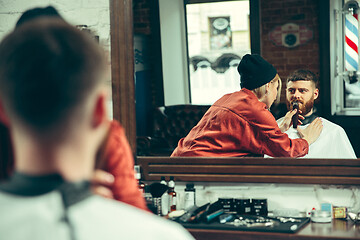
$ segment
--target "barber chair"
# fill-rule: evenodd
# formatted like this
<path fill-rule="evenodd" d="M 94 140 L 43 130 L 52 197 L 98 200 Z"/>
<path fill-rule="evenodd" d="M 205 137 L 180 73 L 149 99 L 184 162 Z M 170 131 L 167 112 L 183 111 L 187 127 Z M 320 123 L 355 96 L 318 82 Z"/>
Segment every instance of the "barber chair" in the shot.
<path fill-rule="evenodd" d="M 154 109 L 153 116 L 153 123 L 152 136 L 137 136 L 137 155 L 144 156 L 170 156 L 173 151 L 176 147 L 180 139 L 186 136 L 189 132 L 199 121 L 211 105 L 202 105 L 183 104 L 179 105 L 163 106 Z"/>

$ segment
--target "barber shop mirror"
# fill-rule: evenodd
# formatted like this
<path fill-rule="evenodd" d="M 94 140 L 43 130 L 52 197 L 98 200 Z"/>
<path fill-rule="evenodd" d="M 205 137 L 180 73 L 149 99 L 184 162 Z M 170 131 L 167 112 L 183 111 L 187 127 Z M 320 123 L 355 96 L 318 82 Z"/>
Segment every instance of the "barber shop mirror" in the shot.
<path fill-rule="evenodd" d="M 328 56 L 330 47 L 327 39 L 329 33 L 328 26 L 329 6 L 319 6 L 317 2 L 309 9 L 303 13 L 298 12 L 295 14 L 286 13 L 285 8 L 296 7 L 292 6 L 285 2 L 282 6 L 285 14 L 278 14 L 274 19 L 274 23 L 268 24 L 272 16 L 268 15 L 271 2 L 265 1 L 251 1 L 249 5 L 254 4 L 261 7 L 259 11 L 261 16 L 259 23 L 262 27 L 262 31 L 257 38 L 261 47 L 261 54 L 267 59 L 275 61 L 278 59 L 289 61 L 285 67 L 279 62 L 273 64 L 279 72 L 284 72 L 282 78 L 286 78 L 286 68 L 293 68 L 293 70 L 302 67 L 313 66 L 319 70 L 315 71 L 320 77 L 320 91 L 321 91 L 319 104 L 325 117 L 331 118 L 330 110 L 330 94 L 329 73 L 330 65 L 328 61 Z M 133 59 L 133 53 L 129 51 L 125 52 L 116 46 L 123 44 L 131 49 L 131 42 L 127 36 L 131 34 L 124 35 L 118 31 L 125 29 L 130 33 L 132 29 L 133 19 L 127 10 L 130 10 L 128 3 L 133 3 L 134 9 L 134 19 L 136 19 L 136 2 L 126 1 L 125 5 L 116 1 L 111 1 L 112 11 L 112 55 L 113 77 L 114 117 L 122 122 L 125 128 L 134 152 L 135 152 L 136 136 L 134 135 L 135 125 L 134 99 L 135 89 L 135 83 L 128 80 L 133 78 L 131 70 L 133 62 L 129 61 L 129 57 Z M 281 26 L 288 22 L 295 22 L 299 25 L 302 23 L 307 24 L 309 28 L 316 29 L 313 39 L 302 47 L 319 53 L 315 56 L 306 54 L 307 58 L 301 61 L 309 62 L 309 64 L 297 61 L 300 52 L 295 52 L 295 57 L 291 57 L 289 53 L 299 50 L 301 46 L 297 48 L 288 48 L 284 46 L 276 46 L 276 44 L 270 41 L 267 34 L 278 26 Z M 159 53 L 155 53 L 151 62 L 156 62 L 154 72 L 155 74 L 151 84 L 155 86 L 152 90 L 151 101 L 156 106 L 163 106 L 167 104 L 162 95 L 167 93 L 163 91 L 165 85 L 162 78 L 164 69 L 164 61 Z M 350 138 L 350 133 L 359 131 L 352 123 L 358 118 L 349 118 L 333 117 L 332 119 L 342 123 Z M 160 50 L 160 52 L 164 51 L 161 46 L 159 39 L 152 36 L 153 40 L 149 40 L 151 48 Z M 152 13 L 159 11 L 158 7 L 159 1 L 149 1 L 150 11 Z M 154 27 L 151 28 L 151 34 L 156 34 L 160 35 L 159 23 L 158 28 Z M 359 141 L 355 138 L 351 138 L 352 143 L 356 151 Z M 160 159 L 163 163 L 167 162 L 171 163 L 173 159 L 156 157 L 156 159 Z M 137 156 L 137 162 L 141 164 L 148 158 Z M 354 176 L 345 170 L 343 176 Z M 307 161 L 298 159 L 298 163 L 302 163 L 306 165 Z M 268 167 L 259 163 L 259 169 Z M 337 159 L 337 165 L 345 161 Z M 183 2 L 177 4 L 184 9 Z M 154 17 L 149 17 L 154 25 Z M 283 174 L 293 174 L 286 170 Z M 358 165 L 357 159 L 353 164 Z M 315 46 L 311 46 L 311 42 L 314 42 Z M 258 174 L 261 174 L 262 170 L 258 170 Z M 316 63 L 310 62 L 312 58 Z M 254 47 L 253 42 L 250 47 Z M 123 57 L 122 61 L 118 60 Z M 312 26 L 309 22 L 313 22 Z M 267 28 L 267 32 L 263 31 Z M 304 51 L 300 51 L 304 55 Z"/>
<path fill-rule="evenodd" d="M 248 53 L 259 53 L 262 48 L 262 56 L 274 65 L 283 81 L 283 85 L 280 105 L 272 105 L 272 112 L 276 118 L 284 116 L 287 111 L 285 91 L 286 85 L 286 79 L 290 73 L 297 69 L 306 69 L 310 70 L 320 77 L 320 95 L 315 101 L 315 110 L 317 115 L 325 117 L 328 115 L 330 93 L 326 65 L 321 66 L 318 62 L 324 62 L 320 53 L 329 51 L 319 38 L 326 36 L 320 34 L 319 21 L 328 27 L 328 22 L 324 21 L 318 13 L 320 6 L 317 2 L 308 3 L 299 0 L 296 4 L 290 1 L 282 3 L 278 8 L 284 12 L 280 15 L 272 16 L 270 10 L 273 6 L 270 2 L 237 0 L 233 1 L 178 0 L 168 1 L 151 1 L 150 7 L 151 19 L 151 27 L 150 39 L 142 36 L 143 42 L 139 44 L 137 40 L 140 36 L 135 34 L 136 103 L 138 147 L 137 155 L 150 155 L 169 156 L 180 138 L 185 136 L 194 125 L 198 122 L 209 106 L 226 93 L 234 92 L 240 90 L 240 79 L 236 68 L 242 56 Z M 144 45 L 151 46 L 148 51 L 151 63 L 148 71 L 137 70 L 138 62 L 137 56 L 147 52 L 142 50 Z M 305 4 L 306 8 L 301 11 L 295 11 L 297 4 Z M 358 140 L 353 136 L 351 141 L 356 145 Z M 327 10 L 323 10 L 321 14 L 328 14 Z M 295 41 L 290 42 L 290 34 Z M 135 21 L 139 17 L 135 13 Z"/>
<path fill-rule="evenodd" d="M 200 119 L 212 103 L 225 94 L 240 90 L 239 75 L 236 68 L 242 56 L 247 53 L 259 53 L 260 48 L 258 20 L 259 16 L 258 2 L 241 0 L 233 1 L 161 1 L 151 1 L 150 9 L 151 15 L 156 15 L 151 25 L 151 39 L 135 34 L 136 100 L 138 155 L 156 155 L 169 156 L 180 138 L 185 136 L 189 131 Z M 142 47 L 147 44 L 152 46 L 147 52 L 151 57 L 151 64 L 142 64 L 145 52 Z M 143 70 L 147 66 L 150 70 Z M 147 89 L 152 89 L 151 94 Z M 206 41 L 210 44 L 202 44 Z"/>

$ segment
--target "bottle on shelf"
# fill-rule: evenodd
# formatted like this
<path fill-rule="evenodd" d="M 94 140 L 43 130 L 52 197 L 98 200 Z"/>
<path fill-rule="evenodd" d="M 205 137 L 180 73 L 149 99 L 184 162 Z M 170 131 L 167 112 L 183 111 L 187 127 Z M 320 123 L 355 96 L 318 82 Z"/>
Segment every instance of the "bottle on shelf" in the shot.
<path fill-rule="evenodd" d="M 169 190 L 168 188 L 169 206 L 169 212 L 175 211 L 176 210 L 177 200 L 177 195 L 175 191 L 175 186 L 174 177 L 170 177 L 170 180 L 168 184 Z"/>
<path fill-rule="evenodd" d="M 169 201 L 168 192 L 166 191 L 161 197 L 161 213 L 164 217 L 165 216 L 169 213 L 169 204 L 168 206 Z M 165 177 L 161 177 L 161 179 L 160 183 L 165 185 L 168 186 L 167 181 L 166 183 Z"/>
<path fill-rule="evenodd" d="M 190 183 L 186 184 L 186 185 L 184 197 L 184 209 L 187 210 L 196 205 L 195 194 L 195 190 L 194 185 L 193 183 Z"/>
<path fill-rule="evenodd" d="M 137 181 L 138 186 L 139 190 L 143 195 L 144 197 L 145 193 L 145 185 L 141 180 L 140 166 L 138 165 L 136 165 L 134 166 L 135 178 Z"/>
<path fill-rule="evenodd" d="M 167 183 L 164 176 L 162 176 L 160 182 L 162 184 L 167 185 Z"/>

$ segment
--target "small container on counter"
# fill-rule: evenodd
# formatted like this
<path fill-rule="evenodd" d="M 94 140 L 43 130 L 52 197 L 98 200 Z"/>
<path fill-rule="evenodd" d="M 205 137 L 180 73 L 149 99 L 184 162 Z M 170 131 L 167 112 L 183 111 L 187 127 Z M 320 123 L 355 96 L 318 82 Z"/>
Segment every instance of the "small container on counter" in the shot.
<path fill-rule="evenodd" d="M 235 199 L 234 200 L 234 207 L 236 212 L 240 215 L 244 215 L 251 214 L 251 202 L 249 198 L 237 198 Z"/>
<path fill-rule="evenodd" d="M 175 191 L 175 186 L 174 177 L 171 176 L 168 185 L 168 206 L 169 212 L 171 212 L 177 210 L 177 193 Z"/>
<path fill-rule="evenodd" d="M 186 185 L 184 197 L 184 209 L 187 210 L 196 205 L 195 190 L 194 185 L 193 183 L 190 183 L 186 184 Z"/>
<path fill-rule="evenodd" d="M 268 214 L 267 199 L 252 199 L 252 204 L 251 202 L 252 208 L 252 214 L 258 216 L 267 216 Z"/>
<path fill-rule="evenodd" d="M 346 207 L 344 207 L 334 206 L 333 209 L 333 218 L 340 219 L 346 219 L 347 217 L 347 211 L 348 211 Z"/>
<path fill-rule="evenodd" d="M 218 200 L 221 206 L 225 213 L 233 212 L 235 211 L 234 204 L 234 199 L 232 198 L 219 198 Z"/>
<path fill-rule="evenodd" d="M 331 212 L 327 211 L 316 210 L 311 212 L 311 221 L 315 222 L 324 223 L 328 223 L 332 221 L 332 219 Z"/>

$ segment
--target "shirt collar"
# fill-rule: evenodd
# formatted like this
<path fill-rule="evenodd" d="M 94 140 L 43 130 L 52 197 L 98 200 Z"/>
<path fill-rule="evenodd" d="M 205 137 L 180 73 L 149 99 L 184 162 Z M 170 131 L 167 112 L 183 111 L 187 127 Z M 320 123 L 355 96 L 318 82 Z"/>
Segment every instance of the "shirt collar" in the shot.
<path fill-rule="evenodd" d="M 316 114 L 315 113 L 311 114 L 312 115 L 305 117 L 304 115 L 305 119 L 301 121 L 303 126 L 304 125 L 305 125 L 310 123 L 318 117 L 320 117 Z"/>
<path fill-rule="evenodd" d="M 17 195 L 26 196 L 34 196 L 44 194 L 49 192 L 59 187 L 64 181 L 60 175 L 56 174 L 45 175 L 39 176 L 29 175 L 22 173 L 18 172 L 14 172 L 14 173 L 9 180 L 0 185 L 0 190 L 13 194 Z"/>
<path fill-rule="evenodd" d="M 65 206 L 70 206 L 92 195 L 90 189 L 90 181 L 71 182 L 67 182 L 58 174 L 54 174 L 38 176 L 29 175 L 22 173 L 18 172 L 14 172 L 14 173 L 9 180 L 1 184 L 0 185 L 0 190 L 7 193 L 24 197 L 39 196 L 50 192 L 56 190 L 60 191 L 64 202 Z"/>

